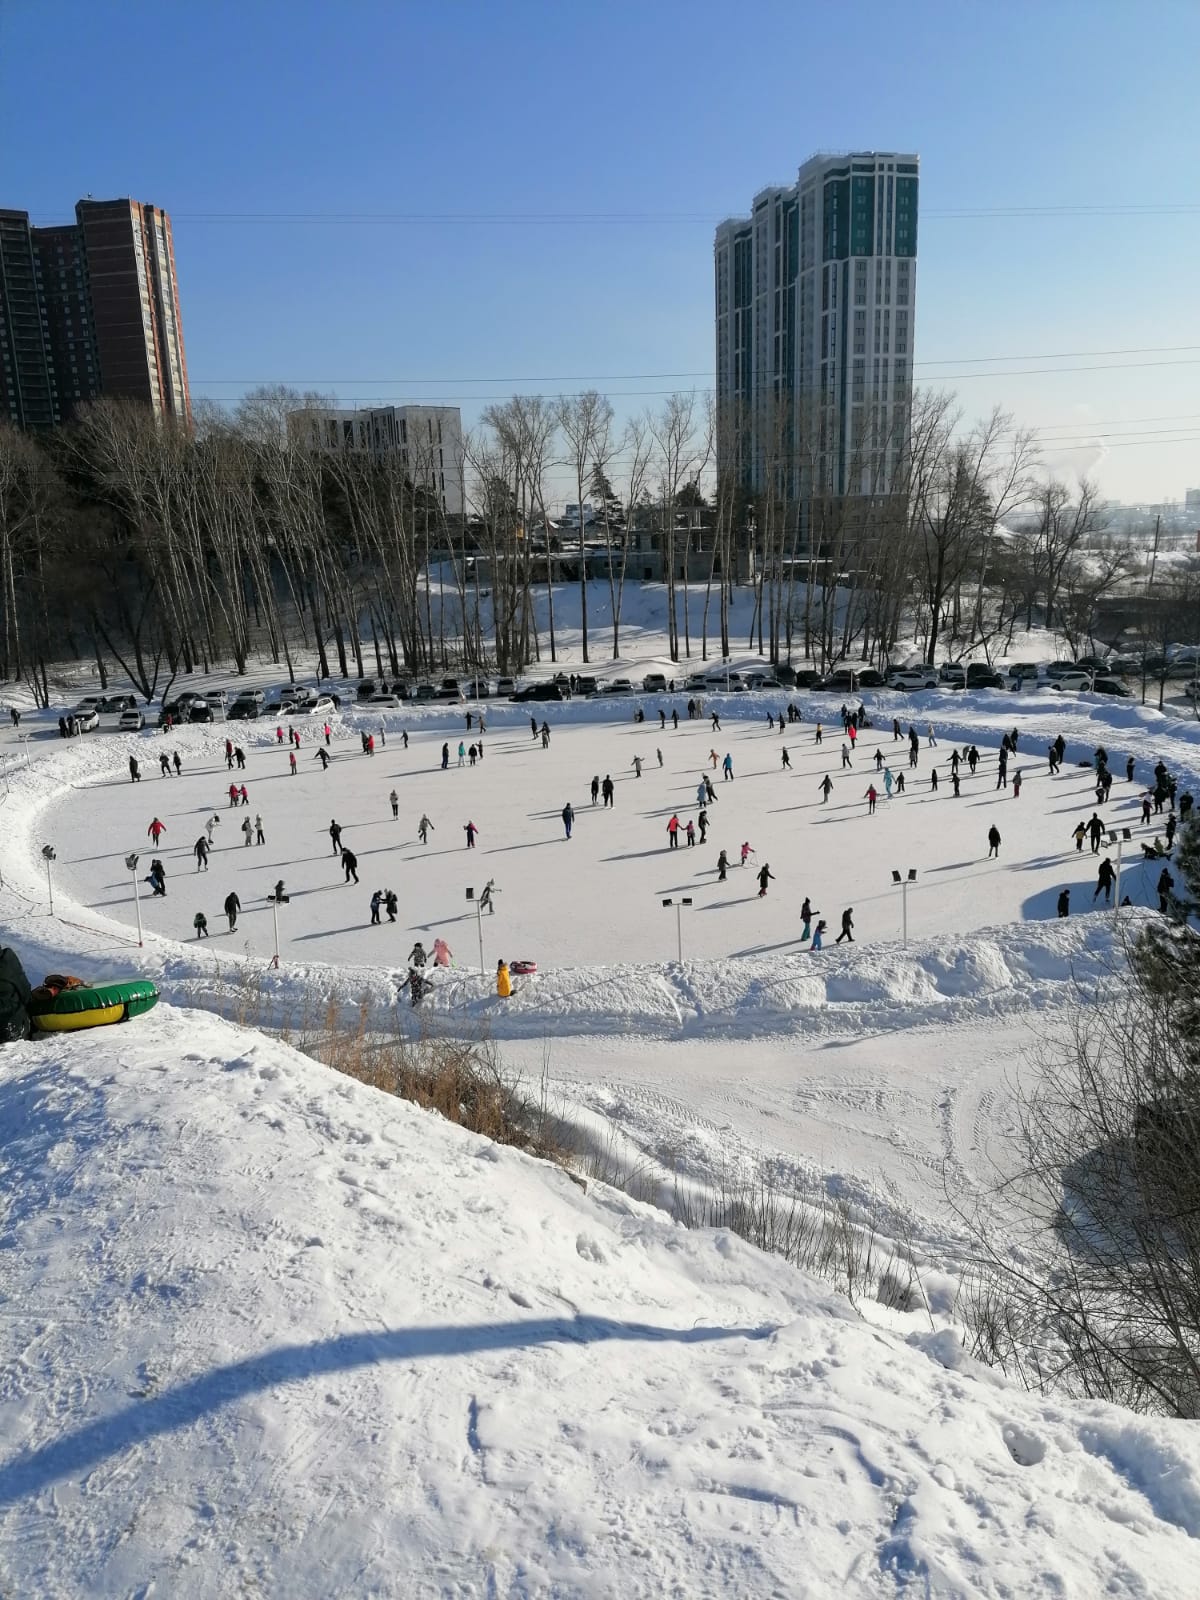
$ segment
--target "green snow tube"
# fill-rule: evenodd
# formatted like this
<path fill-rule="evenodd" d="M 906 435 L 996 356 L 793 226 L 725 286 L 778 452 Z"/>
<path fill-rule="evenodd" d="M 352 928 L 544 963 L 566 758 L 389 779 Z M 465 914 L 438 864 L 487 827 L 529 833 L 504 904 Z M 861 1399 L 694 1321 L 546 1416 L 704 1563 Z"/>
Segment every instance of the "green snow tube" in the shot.
<path fill-rule="evenodd" d="M 74 1031 L 126 1021 L 148 1012 L 157 1002 L 159 995 L 154 984 L 146 980 L 135 979 L 123 982 L 93 986 L 63 989 L 56 995 L 44 999 L 35 989 L 29 1008 L 33 1029 L 40 1031 Z"/>

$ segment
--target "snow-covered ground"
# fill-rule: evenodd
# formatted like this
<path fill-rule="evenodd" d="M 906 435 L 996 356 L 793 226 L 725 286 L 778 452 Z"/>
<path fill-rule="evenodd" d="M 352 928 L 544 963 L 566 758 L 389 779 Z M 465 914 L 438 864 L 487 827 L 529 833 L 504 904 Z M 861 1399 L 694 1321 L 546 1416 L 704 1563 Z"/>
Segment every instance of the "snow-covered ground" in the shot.
<path fill-rule="evenodd" d="M 211 1016 L 165 1007 L 128 1029 L 31 1045 L 6 1056 L 0 1091 L 3 1221 L 0 1416 L 0 1589 L 24 1597 L 331 1597 L 917 1595 L 939 1599 L 1116 1595 L 1178 1600 L 1193 1594 L 1200 1521 L 1200 1446 L 1188 1425 L 1144 1421 L 1104 1406 L 1046 1403 L 965 1360 L 954 1335 L 921 1316 L 881 1313 L 872 1326 L 795 1271 L 722 1232 L 682 1230 L 630 1199 L 482 1141 Z"/>
<path fill-rule="evenodd" d="M 795 695 L 805 722 L 769 732 L 762 697 L 709 697 L 724 723 L 633 724 L 630 701 L 535 706 L 553 727 L 549 750 L 531 737 L 525 708 L 490 703 L 483 764 L 456 766 L 463 715 L 443 706 L 383 713 L 387 748 L 361 755 L 362 713 L 339 717 L 326 774 L 306 727 L 297 778 L 265 725 L 230 725 L 247 750 L 248 810 L 225 805 L 224 727 L 61 741 L 36 717 L 0 736 L 0 919 L 31 972 L 150 973 L 171 1003 L 126 1030 L 17 1047 L 3 1061 L 4 1223 L 0 1584 L 21 1595 L 798 1594 L 1191 1594 L 1189 1551 L 1200 1530 L 1200 1458 L 1185 1429 L 1032 1400 L 965 1364 L 947 1319 L 968 1209 L 1011 1158 L 1011 1084 L 1029 1046 L 1114 977 L 1122 929 L 1090 902 L 1096 861 L 1068 833 L 1095 805 L 1082 762 L 1103 742 L 1118 776 L 1105 822 L 1142 830 L 1133 799 L 1159 757 L 1196 790 L 1200 727 L 1140 708 L 1060 695 L 875 696 L 852 774 L 841 775 L 835 700 Z M 787 1266 L 721 1234 L 686 1232 L 629 1200 L 481 1143 L 211 1015 L 222 1008 L 297 1028 L 333 995 L 374 1004 L 373 1024 L 486 1032 L 647 1194 L 762 1172 L 804 1200 L 841 1199 L 914 1252 L 933 1308 L 915 1319 L 870 1306 L 870 1328 Z M 411 943 L 442 932 L 457 956 L 416 1016 L 394 994 Z M 908 780 L 907 746 L 891 741 L 892 714 L 922 735 L 914 788 L 865 815 L 875 744 Z M 814 955 L 798 943 L 798 901 L 807 892 L 832 925 L 853 904 L 860 942 Z M 693 816 L 701 771 L 717 786 L 709 845 L 666 850 L 666 819 Z M 166 862 L 167 900 L 140 899 L 146 943 L 137 945 L 128 850 Z M 747 837 L 778 880 L 760 901 L 749 866 L 716 883 L 715 852 Z M 540 971 L 501 1003 L 489 976 L 498 955 L 536 957 Z M 996 790 L 995 742 L 1019 728 L 1022 797 Z M 956 802 L 947 784 L 949 745 L 975 741 L 985 759 Z M 359 857 L 360 887 L 344 885 L 324 831 L 335 815 Z M 479 964 L 476 917 L 463 896 L 493 876 L 500 891 Z M 210 872 L 197 874 L 190 848 L 214 808 L 222 817 Z M 276 971 L 266 891 L 282 875 L 289 891 Z M 373 886 L 398 890 L 400 926 L 367 925 Z M 915 867 L 906 947 L 891 870 Z M 1123 887 L 1143 907 L 1152 886 L 1127 853 Z M 587 783 L 612 772 L 617 805 L 591 809 Z M 1044 747 L 1061 730 L 1069 745 L 1061 776 L 1046 775 Z M 268 843 L 246 849 L 229 836 L 261 812 Z M 237 936 L 220 933 L 229 888 L 245 902 Z M 156 753 L 179 747 L 184 777 L 158 778 Z M 711 748 L 734 757 L 734 782 L 707 765 Z M 691 896 L 677 962 L 674 898 Z M 154 814 L 169 828 L 158 853 L 144 835 Z M 1004 835 L 999 863 L 985 860 L 991 821 Z M 41 847 L 54 845 L 52 918 Z M 1074 915 L 1058 921 L 1053 900 L 1069 884 Z M 414 840 L 422 810 L 436 825 L 427 849 Z M 568 843 L 559 812 L 569 798 L 579 817 Z M 837 786 L 827 807 L 815 787 L 827 768 Z M 470 854 L 459 829 L 470 818 L 482 832 Z M 189 937 L 200 906 L 215 937 Z"/>

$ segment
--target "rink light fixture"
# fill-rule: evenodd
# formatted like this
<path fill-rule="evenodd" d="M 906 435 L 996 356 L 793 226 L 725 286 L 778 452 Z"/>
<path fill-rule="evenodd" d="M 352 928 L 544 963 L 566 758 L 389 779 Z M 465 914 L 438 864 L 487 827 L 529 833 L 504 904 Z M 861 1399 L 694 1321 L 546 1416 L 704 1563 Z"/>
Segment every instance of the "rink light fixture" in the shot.
<path fill-rule="evenodd" d="M 1126 842 L 1132 840 L 1132 834 L 1131 829 L 1127 827 L 1117 829 L 1109 829 L 1107 835 L 1107 841 L 1110 845 L 1114 845 L 1121 841 Z"/>
<path fill-rule="evenodd" d="M 900 871 L 892 869 L 892 879 L 894 883 L 898 885 L 905 881 Z M 907 881 L 912 882 L 916 881 L 918 874 L 917 869 L 909 869 L 907 872 Z"/>
<path fill-rule="evenodd" d="M 663 908 L 674 908 L 676 912 L 677 926 L 677 960 L 682 963 L 682 909 L 692 907 L 693 903 L 692 897 L 683 897 L 677 902 L 671 897 L 662 897 L 661 902 Z"/>

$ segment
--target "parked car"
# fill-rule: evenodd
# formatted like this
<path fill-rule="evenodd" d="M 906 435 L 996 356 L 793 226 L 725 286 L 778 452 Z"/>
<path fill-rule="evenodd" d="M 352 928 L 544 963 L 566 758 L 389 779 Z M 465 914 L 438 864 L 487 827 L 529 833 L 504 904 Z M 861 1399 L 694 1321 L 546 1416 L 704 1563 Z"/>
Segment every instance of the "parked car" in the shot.
<path fill-rule="evenodd" d="M 379 690 L 370 697 L 367 706 L 379 709 L 392 709 L 399 708 L 401 704 L 399 697 L 387 690 Z"/>
<path fill-rule="evenodd" d="M 1097 676 L 1090 685 L 1092 692 L 1116 697 L 1131 698 L 1134 693 L 1121 680 L 1111 677 Z M 1185 692 L 1192 692 L 1195 686 L 1190 684 Z"/>
<path fill-rule="evenodd" d="M 1038 663 L 1018 662 L 1007 666 L 1003 672 L 1005 686 L 1014 690 L 1038 688 L 1039 680 Z"/>
<path fill-rule="evenodd" d="M 1088 674 L 1089 669 L 1082 663 L 1062 661 L 1056 661 L 1046 664 L 1044 671 L 1046 679 L 1052 681 L 1081 672 Z"/>
<path fill-rule="evenodd" d="M 203 699 L 191 703 L 186 709 L 187 721 L 194 723 L 212 723 L 215 719 L 214 707 Z"/>
<path fill-rule="evenodd" d="M 81 704 L 67 714 L 69 719 L 73 720 L 79 733 L 97 730 L 99 726 L 99 714 L 95 707 Z"/>
<path fill-rule="evenodd" d="M 886 681 L 882 673 L 872 668 L 866 668 L 857 675 L 858 688 L 886 688 Z"/>
<path fill-rule="evenodd" d="M 139 732 L 145 727 L 145 717 L 142 711 L 136 708 L 128 709 L 121 710 L 118 722 L 118 730 L 122 732 Z"/>
<path fill-rule="evenodd" d="M 1078 692 L 1089 689 L 1092 684 L 1092 676 L 1089 672 L 1077 669 L 1069 671 L 1061 671 L 1052 679 L 1048 680 L 1049 686 L 1058 691 Z"/>
<path fill-rule="evenodd" d="M 74 714 L 78 715 L 78 713 L 86 709 L 98 712 L 102 709 L 104 702 L 104 696 L 85 696 L 79 701 L 74 709 Z"/>
<path fill-rule="evenodd" d="M 229 708 L 226 714 L 228 720 L 255 720 L 261 715 L 264 708 L 262 704 L 249 699 L 243 700 L 238 698 Z"/>
<path fill-rule="evenodd" d="M 518 703 L 531 702 L 562 702 L 565 697 L 559 686 L 553 682 L 542 682 L 528 685 L 509 698 Z"/>
<path fill-rule="evenodd" d="M 482 699 L 491 697 L 491 688 L 489 682 L 482 678 L 476 678 L 466 682 L 463 686 L 463 692 L 467 699 Z"/>
<path fill-rule="evenodd" d="M 336 707 L 333 698 L 327 694 L 322 694 L 317 696 L 315 700 L 305 703 L 300 709 L 306 714 L 326 718 L 334 714 Z"/>
<path fill-rule="evenodd" d="M 234 704 L 248 702 L 261 706 L 265 704 L 266 697 L 264 691 L 260 688 L 245 688 L 238 691 L 234 698 Z"/>
<path fill-rule="evenodd" d="M 413 697 L 415 701 L 424 702 L 431 701 L 437 698 L 435 687 L 431 684 L 427 683 L 419 683 L 415 688 Z"/>
<path fill-rule="evenodd" d="M 938 687 L 939 675 L 936 669 L 931 666 L 898 668 L 888 674 L 887 683 L 892 689 L 913 690 Z"/>
<path fill-rule="evenodd" d="M 967 670 L 964 663 L 948 662 L 943 662 L 938 670 L 938 681 L 943 686 L 951 688 L 962 688 L 966 686 L 967 678 Z"/>
<path fill-rule="evenodd" d="M 653 672 L 645 675 L 642 682 L 643 691 L 647 693 L 665 693 L 667 689 L 667 679 L 664 673 L 658 672 Z"/>
<path fill-rule="evenodd" d="M 693 673 L 686 680 L 683 688 L 687 691 L 703 691 L 708 689 L 709 685 L 708 679 L 704 673 Z"/>
<path fill-rule="evenodd" d="M 440 700 L 461 700 L 463 696 L 458 679 L 453 677 L 445 677 L 436 691 L 436 698 Z"/>
<path fill-rule="evenodd" d="M 587 674 L 577 676 L 575 692 L 581 696 L 588 697 L 596 695 L 599 689 L 599 681 L 594 675 Z"/>
<path fill-rule="evenodd" d="M 118 715 L 128 710 L 138 709 L 136 697 L 132 694 L 125 693 L 108 696 L 101 700 L 97 708 L 102 714 L 113 715 Z"/>
<path fill-rule="evenodd" d="M 511 697 L 517 690 L 518 682 L 515 678 L 508 676 L 502 676 L 497 679 L 496 688 L 496 694 L 500 697 Z"/>
<path fill-rule="evenodd" d="M 823 690 L 826 686 L 826 679 L 818 670 L 810 668 L 795 669 L 793 676 L 795 687 L 811 690 Z"/>
<path fill-rule="evenodd" d="M 988 667 L 971 665 L 968 669 L 966 684 L 967 689 L 991 688 L 1002 689 L 1006 687 L 1005 681 L 997 671 Z"/>
<path fill-rule="evenodd" d="M 625 695 L 634 693 L 632 680 L 622 677 L 614 679 L 604 687 L 603 693 L 607 695 Z"/>
<path fill-rule="evenodd" d="M 387 685 L 374 679 L 364 679 L 359 682 L 356 689 L 356 700 L 361 701 L 370 700 L 374 694 L 382 691 L 387 693 Z"/>
<path fill-rule="evenodd" d="M 223 711 L 227 705 L 229 698 L 226 691 L 222 689 L 218 689 L 205 692 L 202 699 L 215 710 L 219 709 Z"/>

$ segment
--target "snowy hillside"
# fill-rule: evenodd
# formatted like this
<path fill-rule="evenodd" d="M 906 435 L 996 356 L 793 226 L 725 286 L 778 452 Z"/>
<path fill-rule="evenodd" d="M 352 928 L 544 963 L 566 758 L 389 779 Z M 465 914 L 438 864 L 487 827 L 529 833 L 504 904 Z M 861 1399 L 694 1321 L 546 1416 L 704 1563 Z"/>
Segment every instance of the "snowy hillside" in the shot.
<path fill-rule="evenodd" d="M 472 1137 L 210 1016 L 162 1008 L 134 1028 L 35 1045 L 7 1057 L 0 1085 L 3 1173 L 0 1592 L 23 1596 L 287 1597 L 881 1595 L 952 1597 L 1140 1595 L 1168 1600 L 1193 1594 L 1200 1521 L 1200 1443 L 1186 1425 L 1140 1421 L 1103 1406 L 1046 1405 L 974 1368 L 925 1320 L 898 1317 L 896 1333 L 870 1328 L 795 1272 L 723 1233 L 687 1233 L 612 1191 L 584 1192 L 563 1173 Z"/>

